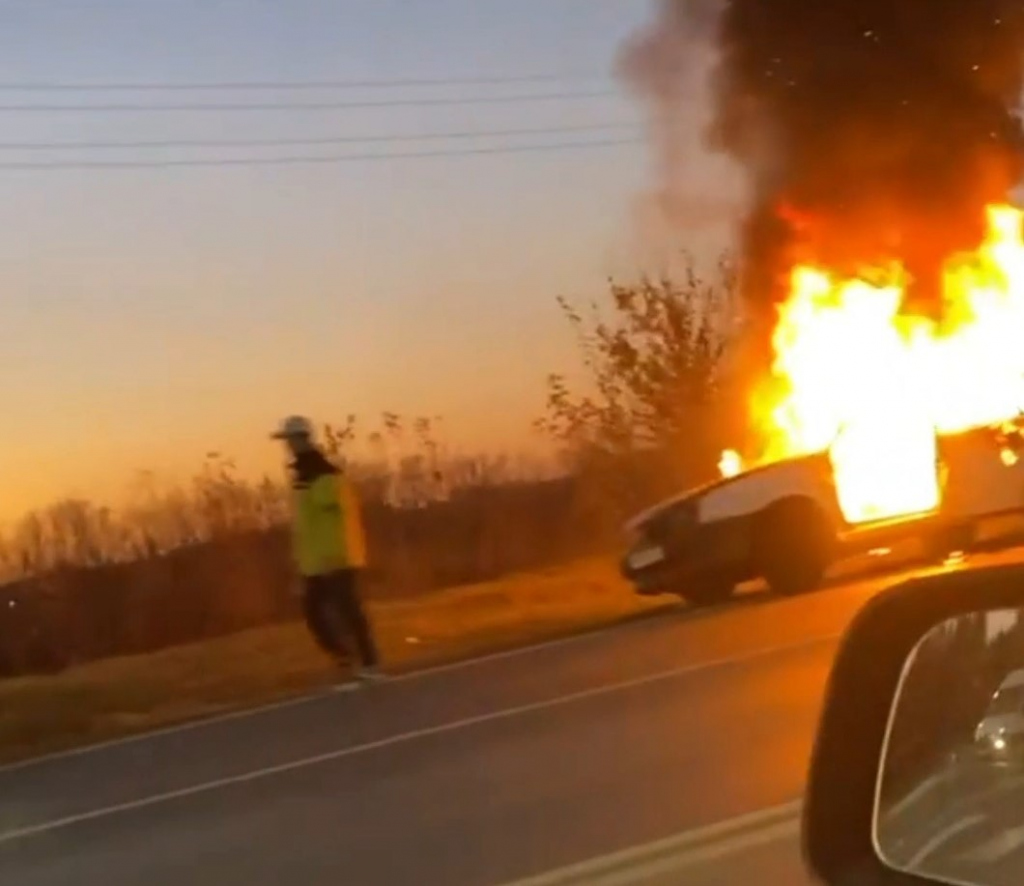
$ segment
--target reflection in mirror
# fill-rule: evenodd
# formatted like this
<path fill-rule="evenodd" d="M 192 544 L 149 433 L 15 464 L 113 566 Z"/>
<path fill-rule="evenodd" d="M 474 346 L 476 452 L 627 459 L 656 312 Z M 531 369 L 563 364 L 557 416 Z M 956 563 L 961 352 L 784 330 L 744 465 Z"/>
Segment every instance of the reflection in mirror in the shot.
<path fill-rule="evenodd" d="M 894 702 L 880 771 L 875 826 L 875 846 L 881 860 L 890 867 L 939 882 L 988 886 L 1021 886 L 1024 882 L 1024 610 L 1002 610 L 968 614 L 936 626 L 920 641 L 908 661 Z"/>

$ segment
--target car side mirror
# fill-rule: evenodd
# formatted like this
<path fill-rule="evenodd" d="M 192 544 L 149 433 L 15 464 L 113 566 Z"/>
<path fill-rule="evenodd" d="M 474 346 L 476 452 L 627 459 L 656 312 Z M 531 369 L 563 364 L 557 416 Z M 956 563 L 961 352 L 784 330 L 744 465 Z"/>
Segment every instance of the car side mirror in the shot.
<path fill-rule="evenodd" d="M 989 886 L 1024 882 L 1024 605 L 1024 564 L 948 572 L 913 580 L 879 594 L 858 613 L 842 640 L 830 676 L 811 763 L 803 815 L 803 849 L 810 868 L 824 883 L 839 886 L 944 883 Z"/>

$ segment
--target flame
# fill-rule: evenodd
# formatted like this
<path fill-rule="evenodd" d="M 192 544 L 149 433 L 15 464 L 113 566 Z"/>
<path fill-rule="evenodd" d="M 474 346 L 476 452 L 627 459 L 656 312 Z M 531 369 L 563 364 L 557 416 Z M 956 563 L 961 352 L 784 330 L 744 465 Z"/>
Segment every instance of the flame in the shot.
<path fill-rule="evenodd" d="M 743 459 L 736 450 L 728 449 L 723 452 L 718 465 L 719 470 L 722 476 L 726 478 L 735 476 L 742 472 L 744 468 Z"/>
<path fill-rule="evenodd" d="M 1024 238 L 1021 211 L 1003 204 L 987 207 L 987 237 L 975 252 L 950 258 L 943 272 L 944 311 L 941 321 L 905 312 L 907 276 L 900 264 L 867 270 L 857 278 L 841 278 L 821 268 L 801 264 L 792 270 L 789 298 L 781 307 L 774 337 L 774 375 L 784 393 L 755 405 L 755 418 L 769 433 L 767 460 L 829 450 L 840 505 L 847 520 L 856 523 L 934 510 L 942 501 L 936 436 L 1006 421 L 1018 415 L 1024 402 Z"/>

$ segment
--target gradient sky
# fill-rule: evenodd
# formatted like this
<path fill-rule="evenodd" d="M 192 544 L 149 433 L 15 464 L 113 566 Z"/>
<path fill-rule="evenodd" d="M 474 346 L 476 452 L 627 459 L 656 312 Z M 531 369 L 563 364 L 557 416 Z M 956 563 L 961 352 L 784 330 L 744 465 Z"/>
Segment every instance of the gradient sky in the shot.
<path fill-rule="evenodd" d="M 572 364 L 571 344 L 553 297 L 600 295 L 605 276 L 634 273 L 644 249 L 634 210 L 651 172 L 647 147 L 637 145 L 548 153 L 363 162 L 312 166 L 186 169 L 0 171 L 4 310 L 0 333 L 0 395 L 6 411 L 0 454 L 7 482 L 0 518 L 66 494 L 117 497 L 141 468 L 172 478 L 196 468 L 207 450 L 229 451 L 247 471 L 276 467 L 280 457 L 264 437 L 280 415 L 298 410 L 326 420 L 352 413 L 444 414 L 454 442 L 470 447 L 517 448 L 543 404 L 543 375 Z M 47 0 L 0 1 L 0 83 L 73 83 L 420 79 L 556 74 L 590 78 L 547 84 L 349 90 L 327 93 L 0 93 L 0 104 L 39 103 L 360 100 L 615 89 L 618 96 L 561 102 L 354 110 L 223 113 L 1 113 L 4 142 L 194 138 L 326 137 L 634 122 L 635 131 L 481 141 L 483 146 L 642 136 L 643 109 L 619 89 L 611 72 L 618 46 L 651 12 L 642 0 Z M 0 161 L 260 156 L 460 148 L 465 143 L 225 150 L 2 151 Z"/>

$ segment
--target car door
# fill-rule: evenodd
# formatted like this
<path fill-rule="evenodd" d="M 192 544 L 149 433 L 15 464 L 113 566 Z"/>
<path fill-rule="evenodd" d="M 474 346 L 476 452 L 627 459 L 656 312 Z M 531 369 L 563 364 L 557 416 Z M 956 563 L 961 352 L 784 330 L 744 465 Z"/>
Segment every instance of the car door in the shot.
<path fill-rule="evenodd" d="M 952 516 L 979 516 L 1012 512 L 1024 508 L 1024 425 L 1019 419 L 1002 425 L 977 428 L 958 434 L 946 436 L 942 439 L 942 454 L 947 473 L 943 502 L 943 513 Z"/>

